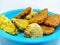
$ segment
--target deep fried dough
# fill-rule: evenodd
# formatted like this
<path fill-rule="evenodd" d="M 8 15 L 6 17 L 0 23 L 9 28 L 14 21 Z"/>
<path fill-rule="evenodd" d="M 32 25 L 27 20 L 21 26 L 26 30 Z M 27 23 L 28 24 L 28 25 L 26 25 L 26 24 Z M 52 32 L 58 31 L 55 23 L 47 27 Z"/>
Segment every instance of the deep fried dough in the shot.
<path fill-rule="evenodd" d="M 58 14 L 55 14 L 49 17 L 45 20 L 44 24 L 47 25 L 55 27 L 59 25 L 59 21 L 58 16 L 55 16 Z"/>
<path fill-rule="evenodd" d="M 36 13 L 33 17 L 34 18 L 31 18 L 29 22 L 32 23 L 37 23 L 41 24 L 48 16 L 48 9 L 46 8 L 44 9 L 40 12 Z"/>
<path fill-rule="evenodd" d="M 53 33 L 54 31 L 54 27 L 44 26 L 46 25 L 41 25 L 41 26 L 43 30 L 43 34 L 48 34 L 46 35 Z"/>
<path fill-rule="evenodd" d="M 20 13 L 13 18 L 15 18 L 19 19 L 20 18 L 23 16 L 28 15 L 26 14 L 30 13 L 31 9 L 31 7 L 28 7 Z"/>

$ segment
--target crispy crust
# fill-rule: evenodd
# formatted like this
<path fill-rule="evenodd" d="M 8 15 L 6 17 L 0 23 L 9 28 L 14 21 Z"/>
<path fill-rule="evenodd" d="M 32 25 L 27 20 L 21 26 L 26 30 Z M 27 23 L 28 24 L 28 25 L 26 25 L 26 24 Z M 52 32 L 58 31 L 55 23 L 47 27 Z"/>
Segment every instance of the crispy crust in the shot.
<path fill-rule="evenodd" d="M 54 15 L 53 15 L 49 17 L 45 20 L 44 24 L 47 25 L 55 27 L 59 25 L 59 21 L 58 16 L 57 17 L 55 13 Z"/>
<path fill-rule="evenodd" d="M 44 9 L 40 12 L 36 13 L 33 17 L 34 18 L 31 18 L 29 22 L 32 23 L 37 23 L 41 24 L 48 16 L 48 9 L 46 8 Z"/>
<path fill-rule="evenodd" d="M 18 18 L 18 19 L 22 17 L 23 16 L 25 16 L 30 13 L 31 9 L 31 7 L 27 7 L 27 8 L 23 10 L 24 11 L 20 13 L 15 16 L 14 18 Z"/>
<path fill-rule="evenodd" d="M 60 14 L 59 16 L 59 24 L 60 22 Z"/>
<path fill-rule="evenodd" d="M 54 27 L 44 26 L 46 25 L 41 25 L 41 26 L 43 30 L 43 34 L 48 34 L 46 35 L 53 33 L 54 31 Z"/>

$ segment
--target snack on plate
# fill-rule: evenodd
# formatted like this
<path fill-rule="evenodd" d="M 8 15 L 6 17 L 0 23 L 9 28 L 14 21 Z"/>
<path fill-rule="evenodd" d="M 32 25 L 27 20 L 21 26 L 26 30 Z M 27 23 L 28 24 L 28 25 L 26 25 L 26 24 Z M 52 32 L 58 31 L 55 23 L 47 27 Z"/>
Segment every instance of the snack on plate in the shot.
<path fill-rule="evenodd" d="M 41 26 L 36 23 L 33 23 L 29 25 L 24 32 L 24 36 L 27 38 L 38 38 L 43 36 L 43 32 L 41 27 L 39 27 Z"/>
<path fill-rule="evenodd" d="M 20 18 L 27 15 L 31 12 L 31 7 L 28 7 L 25 9 L 20 13 L 15 16 L 15 18 L 19 19 Z"/>
<path fill-rule="evenodd" d="M 0 26 L 9 19 L 2 14 L 1 16 L 0 14 Z"/>
<path fill-rule="evenodd" d="M 12 22 L 21 30 L 27 29 L 25 28 L 29 25 L 29 21 L 25 19 L 18 19 L 14 18 L 13 17 Z"/>
<path fill-rule="evenodd" d="M 60 15 L 58 14 L 56 14 L 52 15 L 48 14 L 48 9 L 46 8 L 38 12 L 34 12 L 34 9 L 33 11 L 31 7 L 27 7 L 27 8 L 22 11 L 22 12 L 18 14 L 13 18 L 11 19 L 13 20 L 10 20 L 5 16 L 2 14 L 0 16 L 0 27 L 3 31 L 13 35 L 20 33 L 18 32 L 21 31 L 19 32 L 23 31 L 24 32 L 24 36 L 27 38 L 39 38 L 43 36 L 43 34 L 48 35 L 54 32 L 55 31 L 55 27 L 59 25 L 60 23 Z"/>
<path fill-rule="evenodd" d="M 43 29 L 43 34 L 47 34 L 46 35 L 53 33 L 55 31 L 54 27 L 47 26 L 43 25 L 41 25 L 42 31 Z"/>
<path fill-rule="evenodd" d="M 39 12 L 32 17 L 29 22 L 32 23 L 36 23 L 40 24 L 44 22 L 44 19 L 45 21 L 48 16 L 48 9 L 46 8 L 44 9 L 40 12 Z"/>
<path fill-rule="evenodd" d="M 9 20 L 5 22 L 1 25 L 1 29 L 6 32 L 10 34 L 14 35 L 19 33 L 18 30 L 13 23 Z"/>
<path fill-rule="evenodd" d="M 59 21 L 58 16 L 57 17 L 55 13 L 54 15 L 53 15 L 49 17 L 45 20 L 44 24 L 47 25 L 55 27 L 59 25 Z"/>

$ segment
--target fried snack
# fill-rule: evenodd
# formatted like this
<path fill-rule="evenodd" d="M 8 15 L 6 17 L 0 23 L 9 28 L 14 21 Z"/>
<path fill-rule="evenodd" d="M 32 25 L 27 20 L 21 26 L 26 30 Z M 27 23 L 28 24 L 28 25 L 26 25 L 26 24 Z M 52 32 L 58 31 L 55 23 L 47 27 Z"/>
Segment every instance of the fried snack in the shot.
<path fill-rule="evenodd" d="M 45 20 L 44 24 L 47 25 L 55 27 L 59 25 L 59 21 L 58 16 L 57 17 L 55 13 L 54 15 L 53 15 L 49 17 Z"/>
<path fill-rule="evenodd" d="M 28 7 L 22 11 L 22 12 L 18 14 L 13 18 L 17 18 L 18 19 L 29 14 L 31 11 L 31 7 Z"/>
<path fill-rule="evenodd" d="M 25 19 L 29 19 L 27 20 L 31 19 L 36 12 L 35 13 L 32 9 L 31 12 L 27 15 L 26 15 Z"/>
<path fill-rule="evenodd" d="M 60 22 L 60 14 L 59 16 L 59 24 Z"/>
<path fill-rule="evenodd" d="M 9 20 L 5 21 L 1 26 L 1 29 L 6 32 L 10 34 L 14 35 L 19 33 L 18 30 L 13 23 Z"/>
<path fill-rule="evenodd" d="M 44 26 L 46 25 L 41 25 L 41 27 L 43 30 L 43 34 L 47 34 L 46 35 L 53 33 L 55 29 L 53 28 L 55 27 Z"/>
<path fill-rule="evenodd" d="M 41 24 L 43 21 L 44 23 L 44 21 L 48 16 L 48 9 L 46 8 L 44 9 L 40 12 L 36 13 L 33 17 L 34 18 L 31 18 L 29 22 L 32 23 L 36 23 Z"/>
<path fill-rule="evenodd" d="M 28 25 L 29 25 L 29 21 L 25 19 L 18 19 L 14 18 L 13 20 L 12 18 L 12 22 L 21 30 L 24 31 L 24 28 L 25 30 Z"/>
<path fill-rule="evenodd" d="M 2 14 L 1 16 L 0 14 L 0 26 L 9 19 Z"/>
<path fill-rule="evenodd" d="M 59 22 L 60 24 L 60 15 L 59 14 L 55 14 L 55 16 L 58 16 Z"/>
<path fill-rule="evenodd" d="M 33 23 L 29 25 L 24 32 L 24 36 L 27 38 L 38 38 L 43 36 L 43 32 L 41 27 L 39 27 L 41 26 L 36 23 Z"/>
<path fill-rule="evenodd" d="M 60 23 L 60 15 L 59 14 L 55 14 L 55 16 L 58 16 L 59 20 L 59 25 Z"/>

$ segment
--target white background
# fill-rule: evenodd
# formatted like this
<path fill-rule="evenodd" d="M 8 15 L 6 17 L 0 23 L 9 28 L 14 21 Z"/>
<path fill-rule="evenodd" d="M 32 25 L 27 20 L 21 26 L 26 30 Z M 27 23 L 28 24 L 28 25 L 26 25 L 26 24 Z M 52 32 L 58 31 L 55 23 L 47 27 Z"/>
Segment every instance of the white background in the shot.
<path fill-rule="evenodd" d="M 48 10 L 52 12 L 59 13 L 60 15 L 60 1 L 58 0 L 0 0 L 0 13 L 6 12 L 7 11 L 16 9 L 25 8 L 29 6 L 30 6 L 35 9 L 38 9 L 46 8 L 50 9 Z M 60 43 L 60 38 L 57 44 L 58 45 L 60 44 L 59 41 Z"/>

